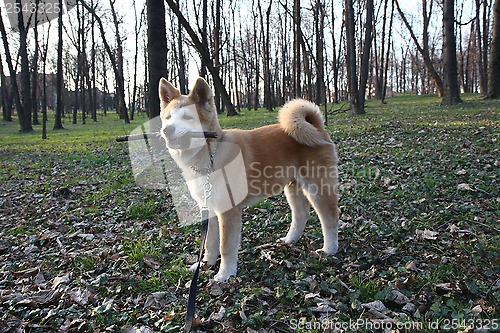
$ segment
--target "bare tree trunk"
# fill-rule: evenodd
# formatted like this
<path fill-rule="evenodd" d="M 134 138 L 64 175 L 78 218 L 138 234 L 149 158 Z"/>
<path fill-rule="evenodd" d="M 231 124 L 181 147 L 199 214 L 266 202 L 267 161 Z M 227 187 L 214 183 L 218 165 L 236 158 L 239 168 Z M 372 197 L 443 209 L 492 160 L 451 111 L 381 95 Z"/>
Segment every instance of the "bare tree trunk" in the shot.
<path fill-rule="evenodd" d="M 40 123 L 38 117 L 38 103 L 37 99 L 38 79 L 38 64 L 39 52 L 38 29 L 38 11 L 35 11 L 34 23 L 33 30 L 34 31 L 35 47 L 32 62 L 32 86 L 31 91 L 32 111 L 31 109 L 32 117 L 32 121 L 33 125 L 39 125 Z M 39 0 L 34 1 L 37 9 L 40 1 Z"/>
<path fill-rule="evenodd" d="M 316 0 L 315 7 L 315 20 L 316 52 L 316 72 L 317 74 L 315 91 L 316 89 L 315 100 L 316 104 L 326 104 L 325 77 L 323 47 L 324 49 L 324 22 L 325 10 L 323 2 L 320 0 Z"/>
<path fill-rule="evenodd" d="M 147 0 L 148 41 L 147 49 L 148 59 L 148 73 L 149 79 L 148 88 L 149 118 L 153 118 L 160 115 L 160 101 L 158 97 L 158 85 L 161 77 L 167 77 L 167 46 L 165 20 L 165 9 L 164 0 Z"/>
<path fill-rule="evenodd" d="M 85 16 L 82 15 L 80 22 L 79 33 L 81 36 L 80 40 L 81 44 L 80 60 L 78 65 L 81 79 L 80 86 L 81 109 L 82 113 L 82 124 L 86 124 L 87 114 L 87 109 L 86 94 L 85 90 L 86 86 L 86 80 L 88 83 L 88 71 L 86 49 L 85 26 Z"/>
<path fill-rule="evenodd" d="M 360 107 L 358 84 L 356 52 L 355 27 L 353 0 L 345 0 L 345 14 L 346 36 L 346 56 L 347 78 L 349 91 L 351 112 L 354 114 L 361 114 L 365 111 Z"/>
<path fill-rule="evenodd" d="M 43 94 L 41 106 L 42 110 L 42 139 L 47 139 L 47 88 L 46 71 L 47 57 L 49 46 L 49 38 L 51 25 L 49 21 L 47 32 L 47 37 L 42 55 L 42 69 L 43 67 L 42 74 L 43 72 L 42 94 Z"/>
<path fill-rule="evenodd" d="M 493 32 L 493 38 L 491 48 L 490 60 L 488 72 L 489 76 L 488 81 L 488 98 L 500 98 L 500 0 L 495 0 L 494 7 L 494 18 L 492 30 Z"/>
<path fill-rule="evenodd" d="M 281 32 L 281 59 L 282 67 L 281 65 L 282 75 L 281 79 L 282 83 L 282 92 L 279 96 L 279 103 L 280 105 L 284 104 L 287 99 L 292 95 L 291 92 L 292 82 L 290 82 L 291 75 L 290 74 L 290 68 L 288 59 L 289 55 L 288 36 L 288 16 L 286 13 L 280 21 L 282 25 Z"/>
<path fill-rule="evenodd" d="M 463 34 L 462 25 L 463 7 L 458 9 L 458 13 L 457 22 L 460 22 L 457 24 L 458 28 L 458 35 L 456 38 L 458 41 L 458 68 L 457 66 L 458 72 L 458 76 L 459 84 L 462 90 L 466 93 L 470 92 L 469 91 L 468 83 L 466 78 L 467 74 L 467 70 L 465 67 L 466 58 L 465 53 L 463 47 Z M 469 40 L 472 39 L 472 36 L 469 36 Z"/>
<path fill-rule="evenodd" d="M 202 0 L 202 18 L 201 31 L 200 29 L 201 35 L 201 39 L 202 43 L 207 47 L 208 50 L 209 45 L 207 28 L 208 20 L 208 1 L 206 0 Z M 200 76 L 206 78 L 207 74 L 207 66 L 202 60 L 200 72 Z M 176 5 L 179 7 L 179 4 Z"/>
<path fill-rule="evenodd" d="M 312 52 L 309 47 L 309 52 L 306 48 L 306 43 L 302 35 L 300 37 L 302 53 L 303 56 L 302 63 L 304 67 L 302 72 L 304 73 L 304 77 L 306 82 L 305 87 L 303 86 L 301 89 L 302 93 L 302 97 L 306 97 L 309 100 L 313 100 L 312 81 L 312 75 L 311 64 Z"/>
<path fill-rule="evenodd" d="M 19 53 L 21 61 L 21 94 L 23 107 L 19 110 L 17 110 L 21 128 L 21 132 L 33 132 L 31 114 L 32 108 L 31 93 L 30 70 L 29 65 L 27 45 L 27 38 L 28 28 L 25 24 L 23 18 L 23 13 L 21 10 L 18 14 L 19 32 Z M 16 3 L 22 8 L 20 0 L 16 0 Z"/>
<path fill-rule="evenodd" d="M 338 86 L 339 78 L 339 72 L 340 62 L 339 64 L 341 46 L 339 48 L 339 53 L 337 56 L 335 33 L 335 23 L 334 6 L 331 6 L 332 32 L 332 51 L 333 75 L 334 97 L 334 103 L 339 103 L 339 84 Z M 341 20 L 342 24 L 341 25 L 341 31 L 340 36 L 342 36 L 344 27 L 344 20 Z M 341 39 L 340 43 L 343 41 Z"/>
<path fill-rule="evenodd" d="M 84 92 L 79 90 L 81 86 L 80 82 L 82 75 L 82 39 L 85 38 L 82 31 L 82 21 L 83 16 L 80 11 L 80 6 L 77 2 L 76 6 L 77 18 L 77 29 L 76 46 L 76 73 L 74 81 L 75 87 L 73 94 L 73 103 L 72 120 L 72 124 L 77 124 L 78 118 L 78 110 L 80 106 L 80 94 Z"/>
<path fill-rule="evenodd" d="M 241 104 L 240 97 L 240 89 L 239 84 L 240 80 L 238 76 L 238 65 L 236 47 L 236 27 L 235 25 L 232 31 L 233 33 L 231 45 L 232 47 L 232 59 L 231 59 L 234 65 L 233 69 L 235 93 L 236 105 L 237 110 L 240 111 Z M 235 8 L 231 6 L 232 18 L 232 22 L 236 22 Z M 240 24 L 240 29 L 241 27 L 241 22 Z"/>
<path fill-rule="evenodd" d="M 220 33 L 221 24 L 220 22 L 221 14 L 220 10 L 222 5 L 222 0 L 216 0 L 215 7 L 215 15 L 214 20 L 215 24 L 214 26 L 212 39 L 213 41 L 213 52 L 212 56 L 213 60 L 213 66 L 220 72 L 222 68 L 220 61 L 220 55 L 221 49 L 220 37 L 221 31 Z M 222 112 L 221 104 L 221 100 L 220 93 L 216 89 L 214 99 L 216 107 L 218 113 Z"/>
<path fill-rule="evenodd" d="M 455 26 L 454 13 L 454 0 L 443 0 L 443 69 L 444 74 L 443 79 L 443 89 L 442 104 L 456 104 L 461 102 L 460 94 L 460 90 L 458 82 L 458 68 L 456 52 L 456 39 L 454 31 Z"/>
<path fill-rule="evenodd" d="M 53 129 L 55 130 L 64 129 L 62 122 L 62 116 L 64 111 L 63 98 L 63 61 L 62 57 L 63 49 L 63 22 L 62 18 L 63 14 L 61 9 L 58 16 L 58 36 L 57 63 L 56 86 L 56 106 L 55 121 Z M 63 1 L 59 0 L 60 8 L 63 8 Z"/>
<path fill-rule="evenodd" d="M 10 81 L 9 83 L 12 87 L 12 91 L 14 102 L 18 111 L 22 110 L 23 106 L 21 102 L 20 94 L 19 89 L 16 78 L 16 72 L 14 68 L 10 51 L 6 32 L 5 27 L 1 13 L 1 7 L 0 9 L 0 30 L 2 34 L 2 38 L 4 46 L 5 51 L 6 61 L 8 66 L 10 77 Z"/>
<path fill-rule="evenodd" d="M 95 38 L 95 19 L 92 15 L 91 28 L 92 41 L 91 52 L 92 75 L 92 79 L 89 82 L 89 90 L 91 94 L 90 98 L 91 100 L 91 114 L 93 122 L 97 122 L 97 106 L 96 75 L 96 50 L 95 45 L 96 47 Z M 91 1 L 91 5 L 94 9 L 94 0 Z"/>
<path fill-rule="evenodd" d="M 183 41 L 182 26 L 179 24 L 177 24 L 178 43 L 179 61 L 179 88 L 182 94 L 187 94 L 188 92 L 188 81 L 187 76 L 186 61 L 184 51 Z"/>
<path fill-rule="evenodd" d="M 150 73 L 149 64 L 149 49 L 148 52 L 144 52 L 144 60 L 143 64 L 144 66 L 144 84 L 143 82 L 144 90 L 144 109 L 147 113 L 150 118 L 151 118 L 150 111 L 151 110 L 150 105 L 151 94 L 149 84 L 150 86 L 150 81 L 149 77 Z M 144 43 L 143 47 L 144 49 L 148 49 L 147 44 L 148 46 L 149 42 L 145 40 Z M 158 105 L 158 108 L 154 110 L 158 110 L 158 114 L 160 111 L 160 106 Z M 159 98 L 155 98 L 155 102 L 157 99 L 159 104 L 160 103 Z M 148 32 L 148 40 L 149 38 L 149 30 Z M 148 26 L 149 28 L 149 24 L 148 22 Z"/>
<path fill-rule="evenodd" d="M 108 96 L 107 98 L 108 92 L 108 86 L 107 75 L 103 75 L 103 90 L 104 94 L 102 94 L 102 102 L 104 110 L 104 116 L 107 116 L 107 112 L 109 108 L 108 105 Z M 102 67 L 102 73 L 107 73 L 107 69 L 105 55 L 101 53 Z"/>
<path fill-rule="evenodd" d="M 137 100 L 137 77 L 138 65 L 139 43 L 139 37 L 143 21 L 143 15 L 145 10 L 144 6 L 141 12 L 140 18 L 137 17 L 136 1 L 134 0 L 133 3 L 135 23 L 135 44 L 134 63 L 133 84 L 132 99 L 131 106 L 130 119 L 133 120 L 135 115 Z M 181 39 L 180 35 L 178 39 Z"/>
<path fill-rule="evenodd" d="M 130 123 L 130 121 L 126 104 L 125 95 L 124 65 L 122 40 L 120 35 L 118 18 L 115 9 L 114 5 L 116 0 L 109 0 L 111 11 L 113 17 L 113 21 L 115 29 L 115 36 L 117 45 L 116 56 L 116 66 L 117 66 L 115 74 L 117 74 L 115 80 L 116 78 L 118 89 L 118 109 L 121 117 L 125 123 Z M 103 40 L 105 38 L 104 33 L 102 36 Z"/>
<path fill-rule="evenodd" d="M 251 102 L 250 88 L 252 79 L 252 77 L 250 74 L 251 69 L 249 63 L 248 56 L 248 52 L 242 52 L 241 57 L 243 63 L 241 71 L 242 71 L 241 76 L 242 87 L 241 91 L 244 96 L 244 102 L 242 102 L 242 106 L 245 106 L 250 109 L 252 107 Z M 240 22 L 239 27 L 239 31 L 240 35 L 243 35 L 242 27 Z M 242 48 L 248 45 L 241 42 Z"/>
<path fill-rule="evenodd" d="M 373 22 L 374 8 L 374 4 L 373 0 L 366 0 L 366 10 L 365 33 L 363 45 L 363 52 L 361 58 L 360 72 L 359 93 L 359 106 L 357 114 L 361 114 L 365 113 L 364 107 L 365 103 L 366 92 L 368 79 L 369 75 L 370 65 L 370 53 L 372 42 L 372 32 Z"/>
<path fill-rule="evenodd" d="M 79 64 L 76 72 L 75 83 L 75 89 L 73 93 L 73 105 L 72 120 L 72 124 L 77 124 L 78 117 L 79 101 L 79 91 L 80 87 L 81 71 Z M 77 60 L 78 58 L 77 63 L 80 63 L 80 51 L 78 51 Z M 81 38 L 79 36 L 78 40 Z M 77 43 L 80 44 L 80 41 Z"/>
<path fill-rule="evenodd" d="M 491 10 L 490 6 L 492 3 L 492 1 L 483 0 L 483 26 L 482 43 L 483 47 L 482 54 L 483 59 L 482 60 L 483 65 L 485 68 L 485 83 L 486 89 L 488 86 L 488 79 L 489 79 L 487 67 L 489 63 L 489 55 L 490 33 L 490 26 L 489 26 L 491 15 Z"/>
<path fill-rule="evenodd" d="M 383 5 L 382 28 L 380 42 L 380 49 L 377 45 L 377 35 L 374 31 L 374 44 L 375 66 L 376 77 L 375 80 L 375 94 L 376 98 L 384 102 L 384 98 L 383 93 L 384 88 L 383 86 L 386 81 L 385 79 L 386 67 L 385 56 L 386 58 L 386 45 L 388 50 L 390 49 L 391 37 L 391 31 L 392 15 L 389 19 L 391 23 L 389 23 L 389 32 L 386 31 L 388 16 L 388 4 L 389 0 L 384 0 Z M 386 36 L 386 34 L 388 36 L 388 40 L 386 44 Z M 387 56 L 390 54 L 387 52 Z"/>
<path fill-rule="evenodd" d="M 479 75 L 479 82 L 481 94 L 486 95 L 487 93 L 487 71 L 486 64 L 483 63 L 483 48 L 481 28 L 481 17 L 480 13 L 481 9 L 481 0 L 475 0 L 476 9 L 475 13 L 476 13 L 475 23 L 476 29 L 476 43 L 477 47 L 476 51 L 477 57 L 477 64 Z"/>
<path fill-rule="evenodd" d="M 4 71 L 2 55 L 0 52 L 0 88 L 2 107 L 3 121 L 12 121 L 11 106 L 8 100 L 9 100 L 8 96 L 7 95 L 7 81 L 4 72 Z"/>
<path fill-rule="evenodd" d="M 259 52 L 258 47 L 259 49 L 259 43 L 257 23 L 256 15 L 258 15 L 254 13 L 254 7 L 252 1 L 252 13 L 254 18 L 253 23 L 253 36 L 254 40 L 253 45 L 254 56 L 253 59 L 255 63 L 255 70 L 254 74 L 255 78 L 255 85 L 253 95 L 253 103 L 254 101 L 253 109 L 256 110 L 260 107 L 260 80 L 261 76 L 260 71 L 260 61 Z"/>
<path fill-rule="evenodd" d="M 392 3 L 390 18 L 388 35 L 387 48 L 385 59 L 383 78 L 382 86 L 381 101 L 384 102 L 386 97 L 387 91 L 387 80 L 389 64 L 390 53 L 392 42 L 392 30 L 393 24 L 394 10 L 394 6 Z"/>
<path fill-rule="evenodd" d="M 270 17 L 272 6 L 272 0 L 269 3 L 268 8 L 266 12 L 266 21 L 264 25 L 264 22 L 260 0 L 256 2 L 257 4 L 259 12 L 260 22 L 261 28 L 263 33 L 261 55 L 262 53 L 263 65 L 263 72 L 264 94 L 264 107 L 269 111 L 273 111 L 272 93 L 271 86 L 270 58 Z"/>
<path fill-rule="evenodd" d="M 295 98 L 299 98 L 302 94 L 301 89 L 301 40 L 302 36 L 301 29 L 301 13 L 300 0 L 294 0 L 293 10 L 294 32 L 294 51 L 293 70 L 294 82 L 293 89 Z"/>

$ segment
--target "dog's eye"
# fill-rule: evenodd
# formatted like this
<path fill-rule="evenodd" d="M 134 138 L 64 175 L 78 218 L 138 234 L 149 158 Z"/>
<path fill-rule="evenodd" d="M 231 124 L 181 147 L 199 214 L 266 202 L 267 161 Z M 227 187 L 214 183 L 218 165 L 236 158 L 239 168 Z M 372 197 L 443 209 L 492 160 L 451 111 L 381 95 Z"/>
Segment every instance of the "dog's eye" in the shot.
<path fill-rule="evenodd" d="M 172 117 L 171 116 L 170 114 L 166 116 L 166 120 L 168 120 Z"/>
<path fill-rule="evenodd" d="M 187 114 L 184 114 L 183 117 L 184 120 L 192 120 L 193 118 L 193 117 Z"/>

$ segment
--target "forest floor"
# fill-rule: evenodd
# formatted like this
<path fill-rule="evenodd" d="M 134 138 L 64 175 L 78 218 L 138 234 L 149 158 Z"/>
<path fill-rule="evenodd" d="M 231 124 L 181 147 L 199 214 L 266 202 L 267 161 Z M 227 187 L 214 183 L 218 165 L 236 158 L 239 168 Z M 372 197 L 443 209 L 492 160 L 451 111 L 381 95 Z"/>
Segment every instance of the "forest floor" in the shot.
<path fill-rule="evenodd" d="M 500 103 L 468 94 L 461 105 L 443 108 L 435 96 L 401 96 L 390 99 L 384 104 L 369 101 L 366 115 L 355 117 L 344 111 L 331 113 L 328 128 L 339 152 L 341 193 L 340 251 L 333 257 L 318 257 L 315 252 L 322 242 L 321 229 L 313 213 L 304 235 L 294 247 L 275 242 L 285 235 L 291 217 L 283 196 L 272 197 L 245 210 L 238 276 L 225 284 L 210 284 L 216 268 L 202 270 L 197 304 L 198 332 L 379 332 L 399 329 L 399 332 L 449 332 L 496 331 L 500 328 L 500 252 Z M 147 119 L 141 118 L 126 126 L 112 113 L 95 123 L 71 125 L 66 118 L 65 130 L 49 131 L 47 140 L 41 140 L 40 126 L 31 134 L 18 134 L 18 123 L 0 123 L 0 332 L 90 332 L 181 332 L 186 309 L 187 295 L 191 274 L 187 269 L 193 261 L 199 244 L 199 225 L 183 226 L 179 222 L 167 191 L 143 189 L 134 182 L 127 145 L 114 142 L 115 136 L 127 134 Z M 242 112 L 241 116 L 230 118 L 220 117 L 224 127 L 250 128 L 275 121 L 276 114 L 260 110 Z"/>

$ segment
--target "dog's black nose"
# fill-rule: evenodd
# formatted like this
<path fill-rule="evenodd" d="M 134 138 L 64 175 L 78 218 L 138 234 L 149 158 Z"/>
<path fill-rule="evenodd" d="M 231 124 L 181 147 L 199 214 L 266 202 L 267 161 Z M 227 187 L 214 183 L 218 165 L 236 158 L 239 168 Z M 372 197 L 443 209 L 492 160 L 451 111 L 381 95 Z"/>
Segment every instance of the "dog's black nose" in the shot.
<path fill-rule="evenodd" d="M 171 125 L 169 125 L 164 128 L 163 127 L 163 132 L 166 137 L 168 137 L 172 135 L 175 131 L 175 126 Z"/>

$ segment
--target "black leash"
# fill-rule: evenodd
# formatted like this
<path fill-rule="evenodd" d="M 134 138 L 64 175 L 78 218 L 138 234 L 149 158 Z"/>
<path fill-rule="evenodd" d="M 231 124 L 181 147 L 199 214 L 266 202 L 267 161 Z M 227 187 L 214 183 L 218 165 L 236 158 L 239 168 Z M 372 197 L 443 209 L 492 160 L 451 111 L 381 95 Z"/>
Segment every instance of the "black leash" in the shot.
<path fill-rule="evenodd" d="M 209 177 L 214 170 L 214 161 L 217 145 L 216 145 L 213 152 L 210 153 L 209 160 L 209 167 L 207 168 L 206 181 L 203 187 L 203 193 L 204 204 L 201 208 L 202 225 L 201 226 L 201 238 L 200 247 L 198 255 L 198 263 L 190 284 L 185 324 L 184 333 L 189 333 L 192 327 L 196 308 L 196 303 L 197 285 L 202 259 L 202 257 L 206 241 L 208 230 L 209 217 L 210 211 L 208 207 L 208 199 L 211 195 L 213 187 Z"/>
<path fill-rule="evenodd" d="M 208 209 L 203 208 L 201 212 L 202 217 L 201 232 L 201 240 L 200 247 L 198 255 L 198 263 L 190 284 L 189 293 L 185 323 L 184 333 L 189 333 L 192 327 L 194 317 L 196 308 L 196 304 L 197 286 L 198 278 L 201 265 L 202 257 L 208 231 L 209 213 Z"/>

